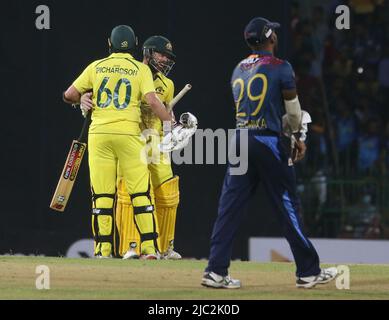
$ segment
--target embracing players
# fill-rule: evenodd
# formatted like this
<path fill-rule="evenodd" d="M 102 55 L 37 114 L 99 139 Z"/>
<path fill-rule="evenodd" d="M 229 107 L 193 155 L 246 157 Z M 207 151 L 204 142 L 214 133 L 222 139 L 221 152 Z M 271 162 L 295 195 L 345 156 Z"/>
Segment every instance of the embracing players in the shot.
<path fill-rule="evenodd" d="M 99 257 L 110 257 L 112 253 L 114 222 L 114 206 L 117 178 L 118 162 L 119 162 L 127 190 L 135 213 L 134 218 L 136 226 L 140 233 L 141 253 L 145 259 L 157 259 L 157 236 L 154 214 L 154 208 L 151 201 L 149 172 L 145 158 L 145 143 L 140 136 L 141 111 L 140 106 L 142 100 L 146 102 L 152 110 L 161 120 L 170 122 L 172 118 L 156 94 L 152 74 L 149 67 L 134 59 L 131 53 L 136 48 L 137 40 L 133 31 L 129 26 L 121 25 L 114 28 L 109 39 L 110 55 L 104 59 L 92 62 L 73 83 L 64 94 L 64 101 L 70 103 L 79 103 L 82 94 L 91 91 L 92 104 L 83 104 L 82 109 L 87 111 L 92 109 L 92 120 L 89 131 L 88 144 L 90 175 L 93 205 L 92 218 L 92 227 L 95 240 L 95 255 Z"/>
<path fill-rule="evenodd" d="M 173 176 L 170 160 L 168 153 L 159 152 L 158 145 L 163 135 L 163 127 L 161 119 L 154 113 L 147 101 L 143 99 L 141 105 L 141 120 L 140 128 L 147 138 L 149 163 L 148 168 L 151 174 L 150 198 L 156 209 L 156 230 L 158 234 L 158 249 L 163 259 L 181 259 L 181 255 L 174 251 L 174 240 L 176 216 L 179 198 L 178 176 Z M 174 64 L 174 55 L 171 42 L 163 36 L 152 36 L 146 40 L 143 46 L 143 63 L 149 66 L 152 72 L 155 90 L 161 101 L 167 106 L 174 97 L 174 84 L 167 76 Z M 117 190 L 116 223 L 119 233 L 119 255 L 126 259 L 137 259 L 141 253 L 141 237 L 134 219 L 138 213 L 132 204 L 123 175 L 121 162 L 119 160 Z M 90 93 L 85 93 L 81 99 L 82 105 L 93 106 Z"/>

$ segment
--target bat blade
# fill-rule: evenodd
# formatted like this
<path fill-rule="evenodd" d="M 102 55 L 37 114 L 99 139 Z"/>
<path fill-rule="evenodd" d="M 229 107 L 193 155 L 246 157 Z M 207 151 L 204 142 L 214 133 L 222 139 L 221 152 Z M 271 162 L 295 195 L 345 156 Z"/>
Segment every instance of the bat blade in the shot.
<path fill-rule="evenodd" d="M 64 211 L 68 202 L 75 181 L 86 149 L 87 144 L 76 140 L 73 140 L 71 147 L 69 152 L 61 175 L 56 188 L 55 192 L 53 196 L 50 204 L 50 208 L 57 211 L 62 212 Z"/>

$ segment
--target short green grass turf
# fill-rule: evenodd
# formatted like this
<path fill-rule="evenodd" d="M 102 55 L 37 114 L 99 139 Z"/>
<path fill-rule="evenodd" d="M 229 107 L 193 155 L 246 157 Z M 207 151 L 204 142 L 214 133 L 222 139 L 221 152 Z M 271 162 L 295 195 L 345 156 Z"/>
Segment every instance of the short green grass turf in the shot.
<path fill-rule="evenodd" d="M 228 300 L 251 299 L 389 299 L 389 265 L 348 265 L 350 269 L 350 290 L 338 290 L 334 281 L 328 284 L 317 286 L 313 289 L 296 289 L 295 284 L 295 266 L 291 263 L 272 263 L 232 262 L 230 270 L 232 276 L 242 281 L 242 288 L 237 290 L 211 289 L 200 286 L 202 274 L 207 261 L 190 260 L 172 261 L 152 261 L 109 259 L 76 259 L 64 258 L 0 256 L 0 299 L 135 299 L 148 300 L 152 299 L 187 300 L 207 299 L 211 300 L 224 299 Z M 49 266 L 50 274 L 50 290 L 36 290 L 36 268 L 39 264 Z"/>

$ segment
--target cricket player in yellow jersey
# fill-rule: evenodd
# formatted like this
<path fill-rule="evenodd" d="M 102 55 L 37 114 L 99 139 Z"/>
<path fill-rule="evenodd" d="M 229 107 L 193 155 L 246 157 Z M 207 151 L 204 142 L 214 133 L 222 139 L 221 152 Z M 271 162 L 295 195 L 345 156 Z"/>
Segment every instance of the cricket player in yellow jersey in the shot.
<path fill-rule="evenodd" d="M 174 251 L 174 241 L 176 217 L 177 209 L 179 201 L 179 177 L 173 175 L 170 160 L 168 155 L 158 151 L 158 144 L 163 134 L 163 129 L 161 120 L 155 116 L 147 102 L 143 100 L 141 105 L 142 117 L 141 127 L 142 131 L 147 130 L 150 161 L 148 166 L 151 176 L 156 212 L 159 236 L 158 241 L 160 253 L 162 259 L 181 259 L 181 255 Z M 146 40 L 143 46 L 143 62 L 149 66 L 153 74 L 154 86 L 157 94 L 161 100 L 166 106 L 173 99 L 174 93 L 174 82 L 166 77 L 174 64 L 175 55 L 173 52 L 171 42 L 163 36 L 152 36 Z M 140 240 L 139 233 L 134 223 L 134 211 L 127 193 L 125 180 L 119 176 L 118 187 L 118 199 L 116 213 L 116 219 L 120 237 L 120 247 L 119 251 L 124 259 L 133 259 L 139 257 L 139 246 Z M 158 157 L 153 157 L 156 153 Z"/>
<path fill-rule="evenodd" d="M 117 167 L 119 162 L 125 183 L 134 211 L 136 227 L 140 232 L 141 251 L 142 257 L 146 259 L 157 259 L 157 235 L 154 217 L 154 208 L 151 201 L 149 172 L 145 160 L 145 143 L 140 136 L 140 104 L 143 99 L 160 120 L 165 121 L 172 121 L 171 117 L 155 92 L 152 74 L 149 67 L 133 58 L 131 52 L 136 48 L 137 40 L 133 31 L 129 26 L 121 25 L 114 28 L 108 41 L 111 54 L 107 58 L 92 62 L 73 83 L 64 94 L 64 101 L 70 103 L 79 103 L 82 94 L 89 91 L 93 103 L 81 105 L 83 112 L 92 111 L 92 121 L 89 129 L 88 142 L 89 162 L 93 204 L 92 221 L 92 228 L 95 240 L 95 255 L 99 257 L 110 257 L 113 249 L 114 215 L 113 211 L 117 179 Z"/>

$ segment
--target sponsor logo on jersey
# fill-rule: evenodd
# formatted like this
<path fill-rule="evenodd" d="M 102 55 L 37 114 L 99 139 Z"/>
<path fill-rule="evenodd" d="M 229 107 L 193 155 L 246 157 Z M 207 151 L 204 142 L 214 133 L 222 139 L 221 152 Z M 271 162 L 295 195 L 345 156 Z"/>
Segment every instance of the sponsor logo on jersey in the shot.
<path fill-rule="evenodd" d="M 157 87 L 156 86 L 156 90 L 157 94 L 163 95 L 165 92 L 164 88 L 161 86 Z"/>
<path fill-rule="evenodd" d="M 264 118 L 260 118 L 256 120 L 250 120 L 246 121 L 237 116 L 237 122 L 238 120 L 237 126 L 238 128 L 257 129 L 265 129 L 268 127 Z"/>

